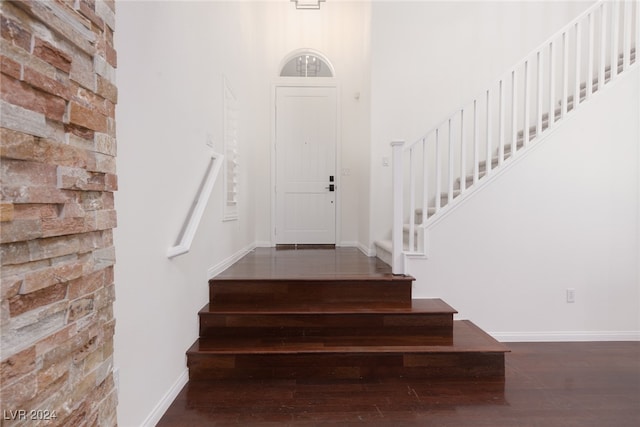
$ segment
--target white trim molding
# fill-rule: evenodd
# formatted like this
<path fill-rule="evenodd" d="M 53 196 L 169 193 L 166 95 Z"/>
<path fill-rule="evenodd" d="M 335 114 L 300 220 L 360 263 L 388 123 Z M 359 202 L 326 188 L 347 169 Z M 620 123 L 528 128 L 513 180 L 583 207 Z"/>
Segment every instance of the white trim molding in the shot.
<path fill-rule="evenodd" d="M 314 49 L 308 48 L 301 48 L 293 51 L 286 55 L 281 61 L 278 68 L 278 74 L 280 75 L 283 69 L 288 62 L 297 57 L 307 55 L 311 55 L 319 58 L 329 67 L 332 77 L 327 78 L 332 78 L 336 76 L 335 69 L 333 65 L 326 55 L 319 51 Z"/>
<path fill-rule="evenodd" d="M 500 342 L 573 342 L 596 341 L 640 341 L 640 331 L 552 331 L 548 332 L 489 332 L 490 335 Z"/>
<path fill-rule="evenodd" d="M 320 4 L 321 2 L 325 2 L 327 0 L 290 0 L 291 2 L 295 2 L 296 4 L 296 9 L 303 10 L 315 10 L 320 9 Z"/>
<path fill-rule="evenodd" d="M 157 424 L 181 391 L 188 382 L 189 378 L 188 368 L 185 368 L 184 370 L 170 388 L 164 395 L 153 409 L 142 423 L 141 427 L 153 427 Z"/>
<path fill-rule="evenodd" d="M 225 270 L 238 261 L 247 254 L 256 248 L 256 243 L 254 242 L 221 261 L 208 269 L 207 274 L 208 280 L 216 276 Z"/>
<path fill-rule="evenodd" d="M 374 248 L 373 249 L 360 242 L 356 242 L 356 246 L 365 256 L 370 257 L 374 257 L 376 256 L 376 252 Z"/>

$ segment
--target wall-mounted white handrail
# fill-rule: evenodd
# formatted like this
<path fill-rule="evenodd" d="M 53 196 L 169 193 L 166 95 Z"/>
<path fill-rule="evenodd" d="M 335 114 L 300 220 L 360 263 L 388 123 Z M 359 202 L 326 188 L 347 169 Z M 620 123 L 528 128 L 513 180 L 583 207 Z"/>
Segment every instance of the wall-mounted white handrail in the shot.
<path fill-rule="evenodd" d="M 632 65 L 637 65 L 637 47 L 640 43 L 640 2 L 628 0 L 601 1 L 591 6 L 519 61 L 472 101 L 458 108 L 419 139 L 409 144 L 392 143 L 394 155 L 393 187 L 394 191 L 393 247 L 394 273 L 403 274 L 402 258 L 396 251 L 420 254 L 422 240 L 415 235 L 417 230 L 422 229 L 442 210 L 447 210 L 486 176 L 493 175 L 505 162 L 509 162 L 568 114 Z M 404 222 L 408 222 L 409 241 L 400 238 Z M 420 206 L 422 222 L 416 220 L 415 206 Z M 398 209 L 396 197 L 402 205 Z M 408 159 L 408 168 L 402 165 Z M 403 205 L 407 199 L 409 206 Z"/>
<path fill-rule="evenodd" d="M 182 227 L 176 240 L 176 244 L 168 249 L 167 256 L 170 259 L 186 253 L 190 250 L 192 243 L 208 202 L 224 159 L 224 155 L 212 151 L 207 169 L 188 213 Z"/>

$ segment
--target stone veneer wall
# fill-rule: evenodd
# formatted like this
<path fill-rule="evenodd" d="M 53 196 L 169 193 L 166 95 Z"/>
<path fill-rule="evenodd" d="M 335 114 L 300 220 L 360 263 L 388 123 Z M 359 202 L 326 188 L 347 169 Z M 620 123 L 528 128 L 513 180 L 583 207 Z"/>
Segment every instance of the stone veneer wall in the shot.
<path fill-rule="evenodd" d="M 116 55 L 113 45 L 115 22 L 115 4 L 113 0 L 51 0 L 37 1 L 2 2 L 1 28 L 0 133 L 1 143 L 1 326 L 0 372 L 3 425 L 116 425 L 117 394 L 113 376 L 114 294 L 113 266 L 116 261 L 111 229 L 117 225 L 113 191 L 117 188 L 116 171 L 115 108 L 117 93 L 115 81 Z"/>

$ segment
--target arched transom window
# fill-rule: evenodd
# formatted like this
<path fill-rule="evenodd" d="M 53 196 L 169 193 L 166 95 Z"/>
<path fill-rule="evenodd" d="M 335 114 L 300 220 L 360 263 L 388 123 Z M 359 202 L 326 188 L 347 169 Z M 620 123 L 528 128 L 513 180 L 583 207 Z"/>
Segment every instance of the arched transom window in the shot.
<path fill-rule="evenodd" d="M 307 50 L 303 50 L 292 53 L 285 62 L 281 69 L 280 76 L 283 77 L 333 77 L 334 73 L 333 68 L 329 62 L 319 53 Z"/>

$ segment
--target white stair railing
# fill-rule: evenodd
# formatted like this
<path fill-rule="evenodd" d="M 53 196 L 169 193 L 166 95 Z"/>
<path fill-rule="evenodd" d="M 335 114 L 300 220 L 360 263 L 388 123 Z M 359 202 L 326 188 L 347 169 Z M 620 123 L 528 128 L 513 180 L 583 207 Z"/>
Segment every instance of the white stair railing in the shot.
<path fill-rule="evenodd" d="M 398 141 L 392 143 L 394 160 L 393 167 L 394 213 L 392 235 L 393 274 L 404 274 L 404 254 L 424 254 L 424 246 L 420 237 L 425 227 L 458 203 L 485 181 L 487 177 L 494 175 L 504 163 L 512 161 L 565 117 L 573 112 L 595 92 L 599 92 L 622 72 L 637 64 L 636 47 L 640 45 L 640 2 L 628 0 L 598 1 L 543 43 L 505 73 L 479 96 L 457 110 L 418 140 L 408 145 Z M 408 238 L 403 237 L 408 231 Z"/>

